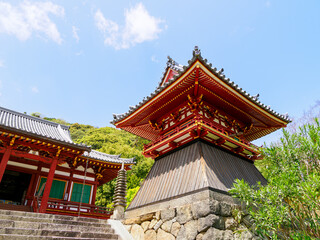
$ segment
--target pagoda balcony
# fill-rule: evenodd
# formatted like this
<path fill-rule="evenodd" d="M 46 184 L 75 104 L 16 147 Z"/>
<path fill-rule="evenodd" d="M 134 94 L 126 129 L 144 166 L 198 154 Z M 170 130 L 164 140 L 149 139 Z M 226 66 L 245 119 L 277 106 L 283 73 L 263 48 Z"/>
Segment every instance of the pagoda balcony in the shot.
<path fill-rule="evenodd" d="M 155 151 L 161 155 L 181 145 L 191 141 L 197 138 L 201 138 L 215 144 L 232 151 L 236 153 L 240 149 L 246 150 L 243 156 L 250 158 L 249 155 L 254 155 L 254 158 L 251 157 L 252 161 L 259 154 L 257 146 L 244 139 L 239 136 L 233 131 L 220 125 L 215 122 L 209 121 L 204 118 L 199 119 L 195 118 L 192 118 L 184 123 L 175 127 L 170 128 L 170 130 L 162 133 L 160 137 L 157 140 L 145 145 L 144 146 L 144 152 L 145 156 L 150 157 L 156 156 Z M 197 129 L 201 129 L 201 133 L 197 133 Z M 195 135 L 192 134 L 194 130 Z"/>
<path fill-rule="evenodd" d="M 113 213 L 113 209 L 104 207 L 97 206 L 93 204 L 81 203 L 55 199 L 49 198 L 46 213 L 53 214 L 73 216 L 77 216 L 94 218 L 103 219 L 109 219 Z M 35 196 L 33 203 L 33 211 L 37 213 L 41 202 L 41 198 L 37 199 Z"/>

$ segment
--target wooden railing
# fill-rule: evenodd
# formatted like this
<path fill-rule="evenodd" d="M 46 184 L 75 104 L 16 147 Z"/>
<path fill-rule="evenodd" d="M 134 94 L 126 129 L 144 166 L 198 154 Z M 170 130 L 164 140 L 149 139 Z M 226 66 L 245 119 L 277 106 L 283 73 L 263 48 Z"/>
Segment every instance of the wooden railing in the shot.
<path fill-rule="evenodd" d="M 183 124 L 172 129 L 170 131 L 163 135 L 159 137 L 159 139 L 155 141 L 148 144 L 144 145 L 144 150 L 149 149 L 149 148 L 170 137 L 195 123 L 196 119 L 192 119 L 188 121 L 187 121 Z M 222 133 L 223 134 L 229 135 L 229 132 L 221 126 L 214 122 L 211 122 L 204 119 L 201 119 L 204 123 L 217 131 Z M 246 145 L 250 147 L 257 148 L 255 145 L 245 140 L 238 139 L 234 139 L 234 140 Z"/>
<path fill-rule="evenodd" d="M 77 216 L 96 218 L 105 219 L 109 219 L 110 217 L 113 213 L 113 209 L 98 206 L 91 204 L 74 202 L 49 198 L 46 213 L 50 213 L 62 215 Z M 34 211 L 36 211 L 35 207 L 37 207 L 38 206 L 37 201 L 38 200 L 34 199 L 33 204 Z M 39 201 L 41 201 L 41 198 L 39 198 Z"/>

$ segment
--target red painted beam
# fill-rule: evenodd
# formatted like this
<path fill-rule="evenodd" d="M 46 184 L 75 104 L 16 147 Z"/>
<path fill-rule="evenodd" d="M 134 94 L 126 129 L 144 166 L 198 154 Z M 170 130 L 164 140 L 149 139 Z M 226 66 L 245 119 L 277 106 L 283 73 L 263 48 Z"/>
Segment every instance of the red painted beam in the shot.
<path fill-rule="evenodd" d="M 58 161 L 58 157 L 55 157 L 52 162 L 50 168 L 46 183 L 45 188 L 41 202 L 41 205 L 39 211 L 41 213 L 45 213 L 47 208 L 48 201 L 50 193 L 53 180 L 54 176 L 54 175 Z"/>
<path fill-rule="evenodd" d="M 0 183 L 2 179 L 4 173 L 9 159 L 12 149 L 13 148 L 9 146 L 6 150 L 2 158 L 0 165 Z"/>

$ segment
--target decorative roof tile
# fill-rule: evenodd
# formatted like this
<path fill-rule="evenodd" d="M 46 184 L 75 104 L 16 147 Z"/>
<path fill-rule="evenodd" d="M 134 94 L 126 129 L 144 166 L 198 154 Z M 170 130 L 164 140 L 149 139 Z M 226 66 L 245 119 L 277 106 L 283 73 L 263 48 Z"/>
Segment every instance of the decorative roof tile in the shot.
<path fill-rule="evenodd" d="M 138 109 L 148 101 L 157 95 L 178 79 L 180 77 L 191 67 L 194 62 L 198 60 L 205 66 L 217 77 L 223 81 L 239 93 L 257 105 L 273 115 L 288 123 L 292 121 L 287 114 L 280 114 L 270 108 L 270 106 L 263 104 L 258 100 L 258 96 L 253 96 L 245 91 L 232 81 L 223 74 L 224 69 L 217 70 L 217 68 L 212 68 L 212 63 L 207 63 L 208 61 L 201 56 L 201 52 L 197 45 L 194 47 L 192 59 L 188 61 L 188 66 L 183 66 L 179 65 L 174 61 L 169 57 L 168 57 L 170 64 L 174 64 L 175 66 L 179 66 L 179 70 L 177 75 L 176 75 L 161 86 L 161 84 L 157 87 L 155 91 L 148 96 L 141 102 L 133 107 L 131 107 L 129 111 L 125 113 L 121 114 L 113 114 L 113 119 L 110 123 L 114 124 L 122 120 Z"/>

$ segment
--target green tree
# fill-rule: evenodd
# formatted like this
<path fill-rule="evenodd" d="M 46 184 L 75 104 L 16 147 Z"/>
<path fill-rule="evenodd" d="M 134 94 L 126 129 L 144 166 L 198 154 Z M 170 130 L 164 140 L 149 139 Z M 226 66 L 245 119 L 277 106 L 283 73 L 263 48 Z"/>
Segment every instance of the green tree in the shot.
<path fill-rule="evenodd" d="M 130 203 L 136 193 L 138 188 L 148 173 L 153 164 L 153 160 L 149 158 L 145 158 L 142 154 L 143 147 L 148 141 L 125 131 L 108 127 L 96 128 L 89 125 L 85 125 L 76 123 L 71 125 L 70 129 L 70 133 L 73 140 L 78 143 L 84 143 L 91 146 L 93 149 L 110 154 L 121 154 L 121 157 L 126 158 L 131 158 L 135 157 L 136 164 L 132 166 L 132 169 L 127 172 L 127 179 L 128 195 L 130 192 L 130 197 L 127 198 L 127 203 Z M 115 179 L 97 188 L 96 205 L 103 206 L 112 207 L 112 199 L 114 194 L 115 184 Z"/>
<path fill-rule="evenodd" d="M 264 159 L 264 163 L 262 166 L 264 175 L 268 181 L 268 185 L 264 186 L 257 184 L 257 186 L 251 186 L 242 180 L 237 180 L 230 192 L 234 196 L 246 203 L 254 227 L 257 233 L 265 239 L 320 239 L 320 125 L 318 119 L 315 119 L 314 123 L 305 124 L 293 133 L 283 130 L 283 136 L 280 143 L 274 144 L 269 147 L 261 149 Z"/>

